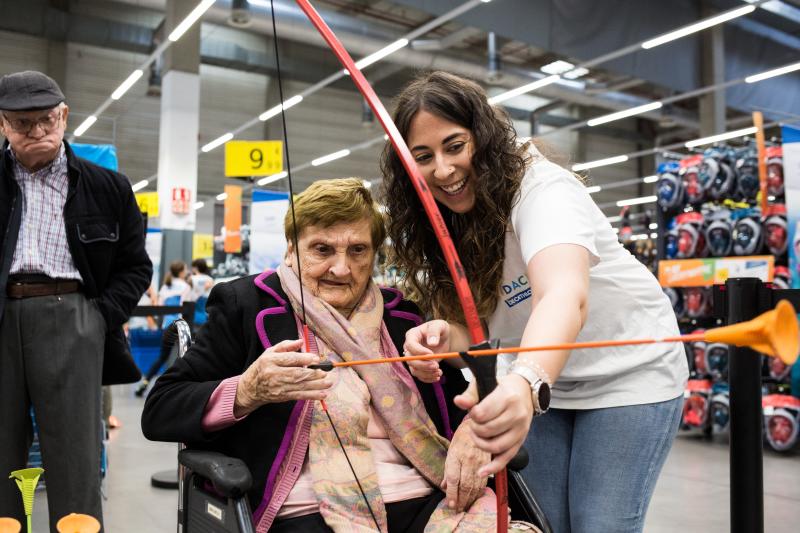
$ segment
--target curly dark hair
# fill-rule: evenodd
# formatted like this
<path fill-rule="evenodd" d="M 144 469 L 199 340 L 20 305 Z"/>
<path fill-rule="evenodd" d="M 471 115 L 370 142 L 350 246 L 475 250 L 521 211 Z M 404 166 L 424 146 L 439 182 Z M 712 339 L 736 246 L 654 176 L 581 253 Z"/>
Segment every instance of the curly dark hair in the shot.
<path fill-rule="evenodd" d="M 476 83 L 445 72 L 437 71 L 419 76 L 406 86 L 395 101 L 394 121 L 403 137 L 407 139 L 411 122 L 418 112 L 424 110 L 467 129 L 471 132 L 474 148 L 472 162 L 475 177 L 475 205 L 468 213 L 458 214 L 437 202 L 462 262 L 481 317 L 489 317 L 497 304 L 503 269 L 505 241 L 512 205 L 530 160 L 527 143 L 519 144 L 511 120 L 503 110 L 489 104 L 484 90 Z M 393 242 L 392 261 L 404 275 L 403 283 L 411 298 L 427 312 L 438 318 L 464 323 L 463 313 L 446 263 L 431 225 L 402 163 L 391 144 L 387 142 L 381 157 L 381 169 L 384 177 L 385 199 L 389 216 L 388 233 Z"/>

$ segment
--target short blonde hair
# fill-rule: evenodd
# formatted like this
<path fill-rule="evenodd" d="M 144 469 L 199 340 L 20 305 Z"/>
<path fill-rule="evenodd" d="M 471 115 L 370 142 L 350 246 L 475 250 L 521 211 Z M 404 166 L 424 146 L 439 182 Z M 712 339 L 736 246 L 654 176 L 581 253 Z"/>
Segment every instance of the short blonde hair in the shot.
<path fill-rule="evenodd" d="M 372 243 L 376 252 L 386 238 L 385 219 L 377 204 L 373 200 L 371 193 L 359 178 L 340 178 L 316 181 L 303 192 L 294 197 L 294 210 L 296 225 L 293 223 L 291 206 L 284 219 L 285 236 L 288 242 L 293 240 L 295 234 L 300 235 L 307 227 L 314 226 L 328 227 L 341 223 L 348 223 L 366 219 L 370 221 Z"/>

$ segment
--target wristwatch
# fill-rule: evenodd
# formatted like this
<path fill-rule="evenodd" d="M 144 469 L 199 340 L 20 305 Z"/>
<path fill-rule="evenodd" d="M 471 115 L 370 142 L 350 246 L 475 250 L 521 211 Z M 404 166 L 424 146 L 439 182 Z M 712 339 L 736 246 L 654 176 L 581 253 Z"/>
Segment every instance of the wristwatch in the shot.
<path fill-rule="evenodd" d="M 534 416 L 539 416 L 547 412 L 550 404 L 551 393 L 549 384 L 544 380 L 532 369 L 522 365 L 513 364 L 509 372 L 519 375 L 525 379 L 530 384 L 533 402 Z"/>

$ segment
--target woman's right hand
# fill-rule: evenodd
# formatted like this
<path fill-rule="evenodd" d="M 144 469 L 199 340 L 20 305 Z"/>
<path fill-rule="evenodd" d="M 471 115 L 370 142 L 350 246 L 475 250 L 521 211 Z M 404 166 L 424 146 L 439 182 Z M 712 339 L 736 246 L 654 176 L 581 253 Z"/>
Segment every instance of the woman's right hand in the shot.
<path fill-rule="evenodd" d="M 425 355 L 435 353 L 441 353 L 449 351 L 450 343 L 450 324 L 443 320 L 432 320 L 407 331 L 403 347 L 405 356 L 414 355 Z M 426 360 L 422 361 L 407 361 L 411 374 L 422 382 L 429 383 L 437 382 L 442 375 L 438 360 Z"/>
<path fill-rule="evenodd" d="M 303 341 L 300 339 L 283 341 L 267 349 L 242 375 L 237 386 L 234 414 L 237 418 L 246 415 L 264 404 L 298 400 L 320 400 L 325 398 L 332 382 L 327 373 L 321 370 L 305 368 L 309 365 L 321 362 L 319 355 L 299 352 L 303 345 Z"/>

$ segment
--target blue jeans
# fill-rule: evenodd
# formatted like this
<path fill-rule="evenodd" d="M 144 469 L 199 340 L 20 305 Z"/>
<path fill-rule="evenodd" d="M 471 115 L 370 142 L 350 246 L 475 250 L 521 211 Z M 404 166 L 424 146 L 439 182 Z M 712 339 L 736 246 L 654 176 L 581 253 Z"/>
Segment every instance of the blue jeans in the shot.
<path fill-rule="evenodd" d="M 610 408 L 581 410 L 553 409 L 541 417 L 535 418 L 525 444 L 530 456 L 530 463 L 522 472 L 526 481 L 549 520 L 555 533 L 634 533 L 642 531 L 647 508 L 659 474 L 678 429 L 683 403 L 683 396 L 671 400 L 657 403 Z"/>

